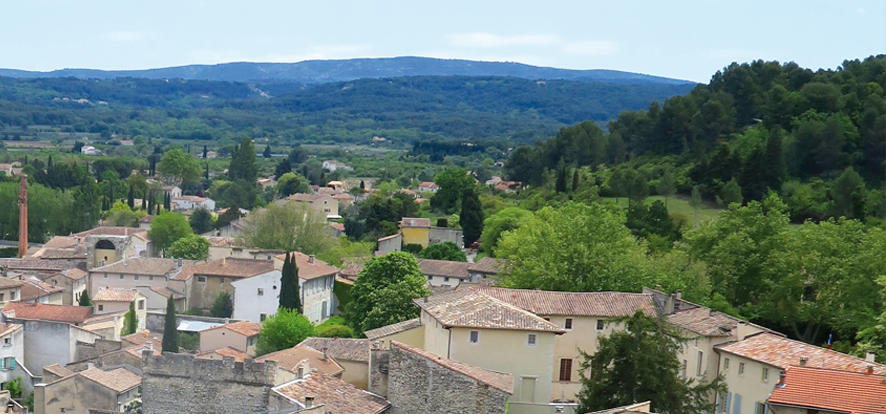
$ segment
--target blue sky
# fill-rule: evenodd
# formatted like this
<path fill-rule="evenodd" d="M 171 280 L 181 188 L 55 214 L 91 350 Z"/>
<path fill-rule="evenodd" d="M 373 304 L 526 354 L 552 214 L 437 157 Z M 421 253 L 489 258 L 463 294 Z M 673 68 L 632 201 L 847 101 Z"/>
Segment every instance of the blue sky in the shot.
<path fill-rule="evenodd" d="M 758 58 L 791 61 L 813 69 L 837 67 L 842 61 L 886 52 L 886 1 L 673 1 L 425 1 L 164 1 L 49 1 L 30 0 L 4 2 L 0 7 L 0 67 L 34 70 L 69 68 L 131 69 L 238 61 L 294 62 L 299 60 L 411 55 L 516 62 L 577 69 L 617 69 L 706 82 L 715 71 L 734 61 L 742 62 Z"/>

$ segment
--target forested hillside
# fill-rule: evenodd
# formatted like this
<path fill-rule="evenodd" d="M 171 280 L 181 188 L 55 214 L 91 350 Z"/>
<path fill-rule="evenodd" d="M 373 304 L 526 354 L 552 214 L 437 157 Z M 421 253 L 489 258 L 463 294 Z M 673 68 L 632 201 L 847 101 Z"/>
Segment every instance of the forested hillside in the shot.
<path fill-rule="evenodd" d="M 592 122 L 561 129 L 556 136 L 533 147 L 521 147 L 513 152 L 505 169 L 511 178 L 537 185 L 554 178 L 569 166 L 588 166 L 592 169 L 614 169 L 611 177 L 599 183 L 603 194 L 628 196 L 630 192 L 654 193 L 663 177 L 675 183 L 679 192 L 689 195 L 694 192 L 721 204 L 762 199 L 769 190 L 778 192 L 787 204 L 792 221 L 817 220 L 832 216 L 879 219 L 886 215 L 886 202 L 882 188 L 886 150 L 886 56 L 880 55 L 861 60 L 845 61 L 839 69 L 812 71 L 791 63 L 755 61 L 748 64 L 733 64 L 713 76 L 709 84 L 696 86 L 688 95 L 671 97 L 662 104 L 655 102 L 646 110 L 624 113 L 610 123 L 606 134 Z"/>
<path fill-rule="evenodd" d="M 21 79 L 3 78 L 0 82 L 0 131 L 15 134 L 9 130 L 34 125 L 60 127 L 69 132 L 101 133 L 105 136 L 212 140 L 233 139 L 244 136 L 265 137 L 279 143 L 365 141 L 377 135 L 405 144 L 428 139 L 514 140 L 528 142 L 549 136 L 564 125 L 588 119 L 601 122 L 613 119 L 622 111 L 644 108 L 649 102 L 688 92 L 692 85 L 655 83 L 637 84 L 554 80 L 540 81 L 500 77 L 431 77 L 366 79 L 307 87 L 294 83 L 254 84 L 231 82 L 133 79 L 85 80 L 72 78 L 50 79 Z"/>

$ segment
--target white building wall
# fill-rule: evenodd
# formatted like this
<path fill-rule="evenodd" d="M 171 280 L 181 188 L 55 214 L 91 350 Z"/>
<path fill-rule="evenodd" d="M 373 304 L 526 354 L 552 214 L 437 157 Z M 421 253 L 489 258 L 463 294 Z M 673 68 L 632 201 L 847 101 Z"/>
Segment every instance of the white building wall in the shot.
<path fill-rule="evenodd" d="M 232 317 L 236 319 L 260 323 L 262 314 L 269 316 L 275 314 L 279 304 L 280 288 L 282 274 L 278 269 L 264 274 L 231 282 L 234 288 L 233 297 L 233 305 L 234 309 Z M 258 293 L 261 288 L 261 294 Z"/>
<path fill-rule="evenodd" d="M 309 280 L 299 279 L 300 287 L 300 293 L 302 298 L 303 314 L 313 323 L 321 323 L 330 317 L 335 306 L 333 300 L 334 275 L 330 275 Z"/>

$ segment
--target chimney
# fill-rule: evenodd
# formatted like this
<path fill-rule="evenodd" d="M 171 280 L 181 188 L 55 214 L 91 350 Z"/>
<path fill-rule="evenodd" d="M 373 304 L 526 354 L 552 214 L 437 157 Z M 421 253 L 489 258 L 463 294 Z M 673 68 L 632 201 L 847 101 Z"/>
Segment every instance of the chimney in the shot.
<path fill-rule="evenodd" d="M 806 366 L 808 361 L 808 358 L 804 356 L 805 357 L 801 357 L 799 361 L 799 366 Z"/>
<path fill-rule="evenodd" d="M 303 379 L 304 377 L 304 367 L 301 365 L 299 365 L 297 369 L 297 379 Z"/>
<path fill-rule="evenodd" d="M 28 205 L 27 182 L 27 177 L 25 174 L 21 174 L 20 179 L 19 204 L 19 220 L 18 255 L 19 258 L 24 257 L 27 251 L 28 245 Z"/>
<path fill-rule="evenodd" d="M 322 359 L 323 361 L 327 361 L 328 359 L 327 349 L 328 348 L 324 347 L 322 349 L 323 356 Z"/>
<path fill-rule="evenodd" d="M 779 372 L 779 379 L 776 385 L 775 384 L 775 388 L 784 388 L 785 386 L 785 382 L 786 372 L 783 370 Z"/>
<path fill-rule="evenodd" d="M 306 408 L 310 408 L 313 406 L 314 398 L 315 397 L 311 396 L 307 395 L 309 396 L 305 396 L 305 406 Z"/>
<path fill-rule="evenodd" d="M 314 262 L 314 260 L 315 256 L 313 255 L 309 255 L 308 262 L 308 263 L 313 264 Z"/>
<path fill-rule="evenodd" d="M 874 366 L 872 365 L 867 365 L 866 368 L 866 372 L 868 375 L 872 375 L 874 372 Z"/>
<path fill-rule="evenodd" d="M 226 264 L 226 257 L 223 257 L 222 260 L 222 266 L 225 266 Z"/>
<path fill-rule="evenodd" d="M 867 352 L 865 356 L 865 361 L 868 362 L 875 362 L 875 354 L 870 352 Z"/>

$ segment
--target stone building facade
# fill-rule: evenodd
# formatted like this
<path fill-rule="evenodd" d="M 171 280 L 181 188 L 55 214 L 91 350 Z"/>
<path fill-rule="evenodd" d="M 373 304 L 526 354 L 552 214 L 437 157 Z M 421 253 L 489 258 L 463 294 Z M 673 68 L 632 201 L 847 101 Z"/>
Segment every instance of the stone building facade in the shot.
<path fill-rule="evenodd" d="M 233 357 L 227 357 L 222 360 L 197 359 L 193 355 L 169 353 L 164 353 L 158 357 L 145 353 L 144 358 L 142 389 L 143 412 L 147 414 L 186 413 L 219 413 L 260 412 L 268 410 L 269 395 L 275 384 L 277 366 L 275 362 L 269 361 L 260 363 L 247 359 L 242 362 L 235 362 Z"/>

